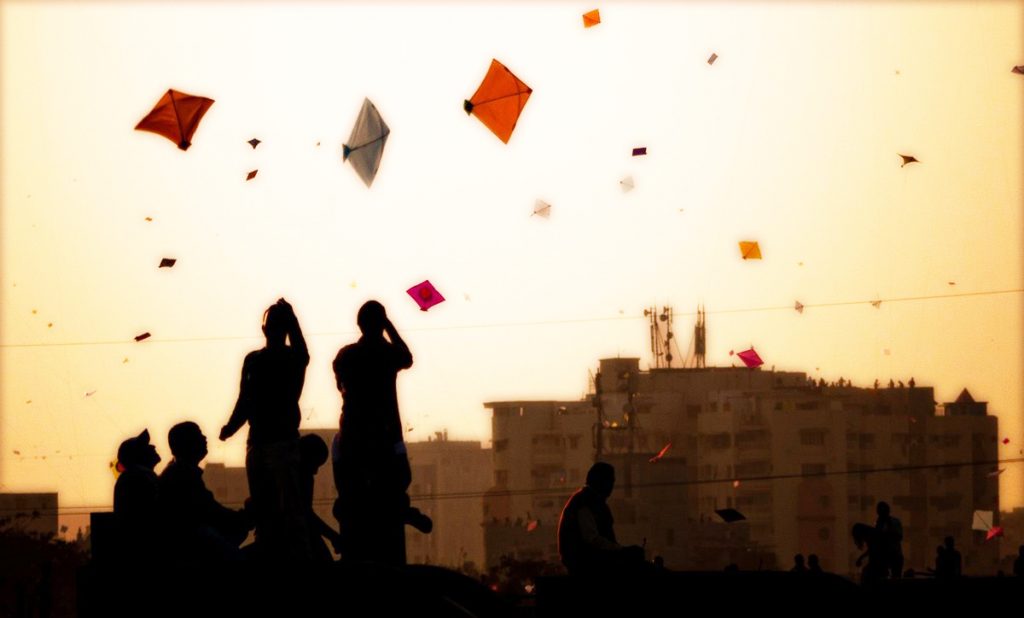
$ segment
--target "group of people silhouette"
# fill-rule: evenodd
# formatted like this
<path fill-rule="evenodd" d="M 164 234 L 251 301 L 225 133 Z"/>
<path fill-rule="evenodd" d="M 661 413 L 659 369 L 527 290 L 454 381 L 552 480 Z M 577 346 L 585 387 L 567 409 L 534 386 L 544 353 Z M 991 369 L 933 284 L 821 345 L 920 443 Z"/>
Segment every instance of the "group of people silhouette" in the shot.
<path fill-rule="evenodd" d="M 397 373 L 412 366 L 412 355 L 379 302 L 370 300 L 361 307 L 356 318 L 362 334 L 358 341 L 340 349 L 332 365 L 343 401 L 339 430 L 330 449 L 318 435 L 299 435 L 300 413 L 298 405 L 310 356 L 293 308 L 282 298 L 264 312 L 262 328 L 267 345 L 248 354 L 244 360 L 237 403 L 218 437 L 227 441 L 248 423 L 246 468 L 250 497 L 240 511 L 220 505 L 205 485 L 199 464 L 207 454 L 207 438 L 196 423 L 188 421 L 172 426 L 167 439 L 174 458 L 158 476 L 154 469 L 161 460 L 146 431 L 121 443 L 118 452 L 119 476 L 114 489 L 114 514 L 120 539 L 119 550 L 135 558 L 159 555 L 183 561 L 231 561 L 249 559 L 283 562 L 334 560 L 325 540 L 346 559 L 398 566 L 406 563 L 404 525 L 410 525 L 427 534 L 432 530 L 432 520 L 410 504 L 411 471 L 401 428 L 396 389 Z M 340 527 L 336 530 L 316 514 L 313 507 L 314 476 L 330 457 L 338 496 L 332 509 Z M 240 547 L 253 529 L 256 542 L 244 548 Z M 151 534 L 154 524 L 162 528 L 160 535 Z M 153 537 L 163 540 L 154 548 Z"/>

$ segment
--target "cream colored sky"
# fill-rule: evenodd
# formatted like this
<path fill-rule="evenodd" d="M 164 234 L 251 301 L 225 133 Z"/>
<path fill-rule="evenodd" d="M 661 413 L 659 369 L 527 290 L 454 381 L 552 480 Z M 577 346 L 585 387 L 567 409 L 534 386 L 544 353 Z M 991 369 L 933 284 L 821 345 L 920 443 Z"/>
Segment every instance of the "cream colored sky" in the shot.
<path fill-rule="evenodd" d="M 2 162 L 0 354 L 2 365 L 0 480 L 6 490 L 58 489 L 64 505 L 108 505 L 113 479 L 106 466 L 121 439 L 148 426 L 166 459 L 166 429 L 188 417 L 214 436 L 232 408 L 243 355 L 259 345 L 260 313 L 280 295 L 294 303 L 313 354 L 302 402 L 305 426 L 334 426 L 340 404 L 329 365 L 338 348 L 353 338 L 355 310 L 368 298 L 380 298 L 411 345 L 417 363 L 400 381 L 403 416 L 414 440 L 446 427 L 452 437 L 488 439 L 490 422 L 482 401 L 510 398 L 576 398 L 587 388 L 586 373 L 603 356 L 648 356 L 644 305 L 671 303 L 684 344 L 696 303 L 708 306 L 709 361 L 728 364 L 728 351 L 753 343 L 769 365 L 857 383 L 914 377 L 945 402 L 966 385 L 1000 417 L 1003 457 L 1017 456 L 1024 442 L 1021 293 L 867 305 L 717 314 L 720 310 L 1014 289 L 1022 287 L 1022 77 L 1009 70 L 1024 61 L 1021 3 L 601 3 L 603 24 L 584 31 L 579 14 L 595 7 L 578 3 L 450 4 L 91 3 L 5 2 L 2 6 Z M 535 90 L 508 146 L 461 110 L 495 57 Z M 133 127 L 169 87 L 215 99 L 187 151 Z M 376 182 L 369 191 L 339 155 L 365 96 L 373 101 L 392 130 Z M 403 290 L 429 277 L 449 301 L 420 313 Z M 1024 471 L 1019 463 L 1002 476 L 1003 507 L 1021 504 Z M 242 462 L 243 436 L 224 446 L 211 441 L 211 461 Z M 740 261 L 736 240 L 759 239 L 765 260 Z M 536 198 L 553 204 L 550 221 L 529 216 Z M 623 194 L 618 180 L 632 174 L 637 189 Z M 898 152 L 923 161 L 900 169 Z M 179 259 L 174 269 L 156 269 L 164 256 Z M 631 158 L 633 146 L 648 146 L 647 158 Z M 154 338 L 136 345 L 131 337 L 145 330 Z"/>

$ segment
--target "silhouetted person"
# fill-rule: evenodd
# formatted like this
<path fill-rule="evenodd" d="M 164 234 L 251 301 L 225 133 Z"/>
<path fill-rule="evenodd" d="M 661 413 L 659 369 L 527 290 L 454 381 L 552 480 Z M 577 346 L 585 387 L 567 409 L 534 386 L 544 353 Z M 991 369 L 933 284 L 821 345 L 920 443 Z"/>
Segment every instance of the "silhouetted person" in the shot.
<path fill-rule="evenodd" d="M 297 319 L 291 306 L 282 298 L 264 312 L 263 329 L 266 340 L 266 346 L 247 355 L 243 364 L 239 396 L 231 417 L 220 433 L 221 441 L 230 438 L 248 421 L 249 427 L 246 461 L 246 468 L 256 524 L 256 537 L 259 555 L 273 559 L 303 560 L 311 557 L 308 528 L 302 497 L 299 464 L 298 429 L 301 416 L 298 404 L 309 356 Z"/>
<path fill-rule="evenodd" d="M 895 382 L 891 379 L 890 379 L 888 384 L 888 388 L 890 388 L 890 389 L 895 387 Z"/>
<path fill-rule="evenodd" d="M 909 388 L 915 388 L 916 384 L 915 379 L 912 377 L 911 377 L 908 383 Z"/>
<path fill-rule="evenodd" d="M 173 459 L 159 476 L 160 505 L 165 524 L 165 531 L 173 559 L 194 562 L 235 560 L 240 558 L 239 546 L 244 542 L 252 526 L 245 512 L 230 509 L 221 505 L 207 488 L 203 479 L 203 470 L 198 466 L 208 453 L 206 437 L 195 422 L 183 422 L 172 427 L 167 436 Z"/>
<path fill-rule="evenodd" d="M 310 533 L 310 544 L 314 560 L 321 562 L 328 562 L 333 561 L 333 557 L 324 542 L 324 538 L 328 539 L 336 552 L 340 553 L 341 542 L 340 535 L 316 513 L 313 505 L 315 477 L 319 468 L 328 460 L 328 448 L 323 439 L 313 433 L 300 437 L 300 459 L 301 465 L 303 502 L 306 506 L 307 525 Z"/>
<path fill-rule="evenodd" d="M 803 574 L 807 573 L 807 568 L 805 564 L 805 559 L 803 555 L 798 553 L 794 557 L 794 566 L 790 570 L 791 573 L 798 573 Z"/>
<path fill-rule="evenodd" d="M 1013 574 L 1018 577 L 1024 577 L 1024 545 L 1020 545 L 1018 551 L 1018 556 L 1015 560 L 1013 564 Z"/>
<path fill-rule="evenodd" d="M 815 575 L 819 575 L 824 573 L 824 572 L 820 565 L 819 557 L 815 554 L 809 554 L 807 561 L 807 570 L 809 574 Z"/>
<path fill-rule="evenodd" d="M 401 427 L 396 388 L 397 373 L 413 364 L 411 352 L 387 316 L 384 308 L 379 302 L 370 300 L 362 306 L 356 317 L 362 336 L 358 341 L 341 349 L 332 364 L 343 403 L 334 473 L 339 496 L 334 511 L 339 523 L 344 558 L 398 565 L 406 564 L 404 527 L 409 511 L 409 498 L 406 491 L 411 481 L 411 472 Z"/>
<path fill-rule="evenodd" d="M 570 575 L 592 576 L 639 572 L 646 566 L 643 547 L 635 546 L 623 546 L 618 543 L 614 533 L 612 513 L 606 502 L 614 487 L 615 473 L 613 466 L 602 461 L 593 465 L 587 473 L 586 484 L 572 495 L 563 508 L 560 518 L 557 537 L 560 557 Z"/>
<path fill-rule="evenodd" d="M 868 563 L 863 565 L 861 573 L 861 584 L 870 584 L 887 578 L 888 567 L 886 563 L 877 530 L 868 524 L 858 523 L 852 527 L 852 534 L 856 547 L 863 552 L 854 563 L 860 568 L 866 558 Z"/>
<path fill-rule="evenodd" d="M 160 520 L 158 479 L 154 469 L 161 459 L 155 448 L 150 442 L 149 430 L 143 430 L 138 436 L 124 440 L 118 448 L 117 456 L 120 473 L 115 484 L 113 504 L 117 531 L 116 538 L 117 552 L 121 558 L 129 562 L 150 561 L 160 552 Z"/>
<path fill-rule="evenodd" d="M 897 579 L 901 578 L 904 559 L 902 548 L 903 530 L 900 520 L 891 516 L 889 505 L 885 501 L 877 503 L 876 512 L 878 517 L 876 521 L 875 529 L 878 534 L 878 539 L 887 571 L 886 577 Z"/>
<path fill-rule="evenodd" d="M 954 548 L 954 538 L 948 535 L 944 540 L 944 546 L 940 546 L 940 551 L 936 559 L 936 563 L 935 574 L 937 578 L 953 578 L 960 577 L 962 573 L 962 555 Z"/>

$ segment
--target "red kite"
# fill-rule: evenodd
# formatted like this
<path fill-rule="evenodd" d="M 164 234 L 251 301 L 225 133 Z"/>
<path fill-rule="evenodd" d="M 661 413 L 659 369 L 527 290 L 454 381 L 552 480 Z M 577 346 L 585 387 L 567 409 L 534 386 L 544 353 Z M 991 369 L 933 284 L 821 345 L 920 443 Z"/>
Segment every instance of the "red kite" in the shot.
<path fill-rule="evenodd" d="M 659 452 L 658 454 L 653 457 L 649 459 L 649 463 L 655 463 L 661 460 L 665 455 L 673 444 L 669 441 Z"/>
<path fill-rule="evenodd" d="M 1004 531 L 1002 527 L 998 526 L 994 526 L 988 530 L 986 534 L 986 542 L 994 538 L 1004 536 Z"/>
<path fill-rule="evenodd" d="M 532 520 L 527 523 L 527 524 L 526 528 L 527 532 L 532 532 L 538 528 L 539 526 L 539 520 Z"/>
<path fill-rule="evenodd" d="M 153 132 L 163 136 L 176 143 L 180 149 L 187 150 L 191 143 L 191 139 L 196 130 L 201 119 L 215 100 L 204 97 L 196 96 L 169 89 L 163 96 L 149 114 L 138 123 L 134 129 Z"/>
<path fill-rule="evenodd" d="M 258 170 L 253 170 L 247 173 L 246 180 L 247 181 L 251 180 L 257 176 Z"/>
<path fill-rule="evenodd" d="M 1019 65 L 1021 66 L 1015 66 L 1011 71 L 1011 72 L 1019 74 L 1024 74 L 1024 65 Z"/>
<path fill-rule="evenodd" d="M 484 79 L 471 99 L 464 102 L 464 108 L 467 114 L 473 114 L 499 138 L 506 144 L 509 140 L 519 117 L 533 89 L 513 75 L 503 64 L 492 58 L 492 62 Z"/>
<path fill-rule="evenodd" d="M 158 268 L 170 268 L 174 266 L 177 260 L 173 258 L 162 258 Z"/>

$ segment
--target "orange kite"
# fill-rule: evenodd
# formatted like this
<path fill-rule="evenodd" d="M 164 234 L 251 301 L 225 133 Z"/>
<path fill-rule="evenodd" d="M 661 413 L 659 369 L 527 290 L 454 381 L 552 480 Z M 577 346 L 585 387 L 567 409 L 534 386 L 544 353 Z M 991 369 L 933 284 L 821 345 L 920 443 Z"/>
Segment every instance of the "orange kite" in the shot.
<path fill-rule="evenodd" d="M 754 241 L 740 241 L 739 244 L 742 259 L 746 260 L 749 259 L 762 259 L 762 257 L 758 242 Z"/>
<path fill-rule="evenodd" d="M 502 64 L 493 58 L 488 73 L 471 99 L 464 102 L 464 108 L 467 114 L 473 114 L 499 138 L 506 144 L 509 140 L 532 89 L 514 75 Z"/>
<path fill-rule="evenodd" d="M 584 28 L 589 28 L 597 25 L 601 23 L 600 13 L 597 8 L 582 15 Z"/>
<path fill-rule="evenodd" d="M 135 129 L 156 133 L 163 136 L 176 143 L 180 149 L 187 150 L 191 143 L 191 139 L 201 119 L 214 101 L 206 97 L 196 96 L 169 89 L 163 96 L 150 113 L 138 123 Z"/>

